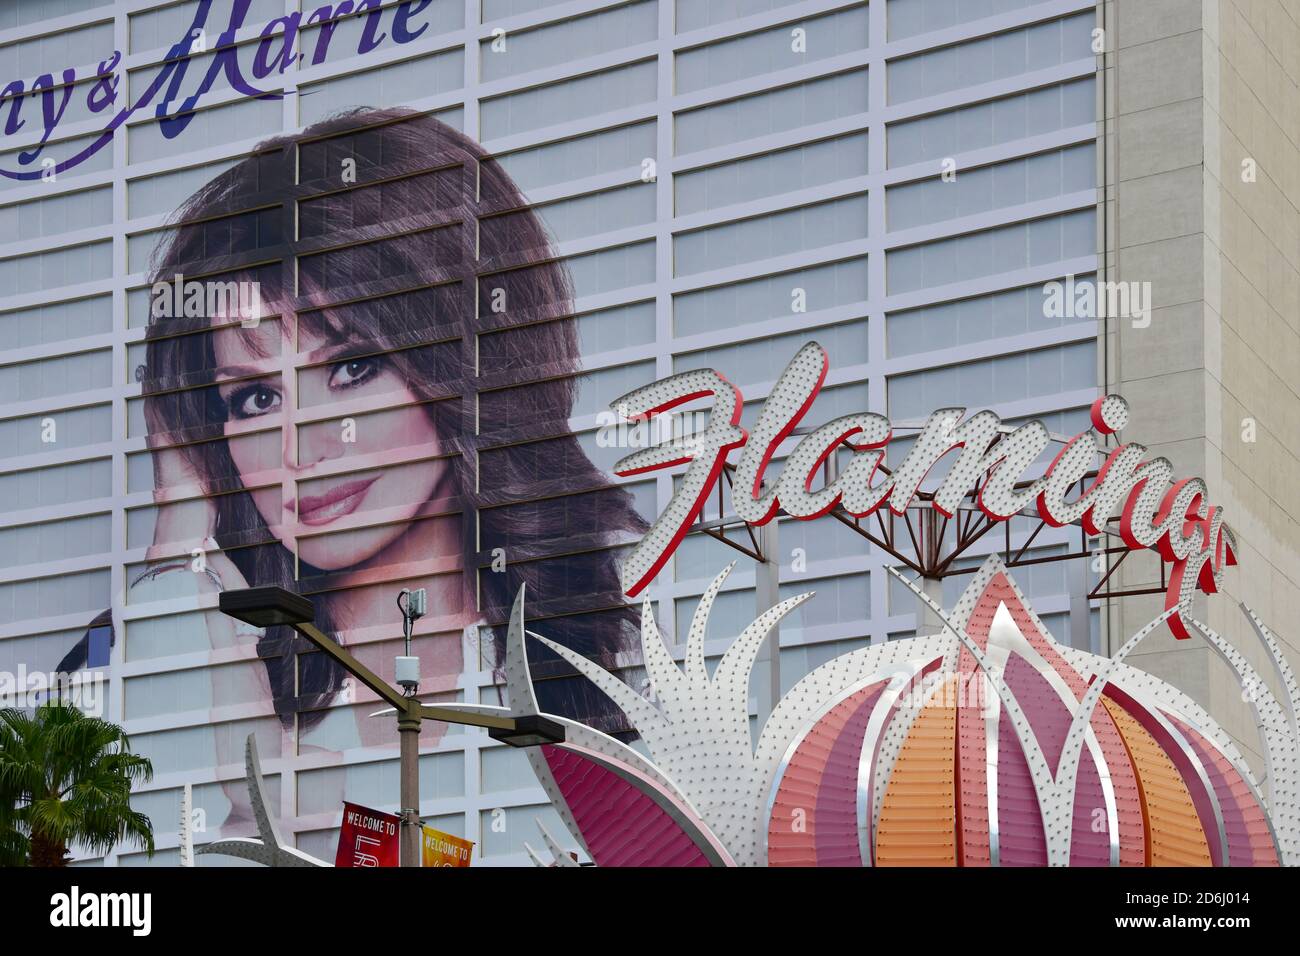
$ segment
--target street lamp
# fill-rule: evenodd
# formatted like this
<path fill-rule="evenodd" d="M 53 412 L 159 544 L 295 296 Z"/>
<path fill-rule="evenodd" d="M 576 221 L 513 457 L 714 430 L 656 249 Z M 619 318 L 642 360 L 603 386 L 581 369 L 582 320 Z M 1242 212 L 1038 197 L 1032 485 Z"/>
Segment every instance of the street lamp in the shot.
<path fill-rule="evenodd" d="M 563 725 L 540 714 L 532 714 L 511 718 L 515 726 L 511 728 L 489 727 L 488 732 L 490 738 L 500 741 L 510 746 L 523 748 L 550 743 L 562 742 L 565 738 L 565 731 Z"/>
<path fill-rule="evenodd" d="M 397 711 L 400 747 L 400 794 L 403 829 L 400 845 L 401 866 L 420 866 L 420 824 L 419 815 L 418 736 L 423 719 L 487 728 L 492 738 L 514 747 L 526 747 L 565 741 L 565 731 L 562 725 L 541 715 L 508 716 L 499 714 L 473 713 L 421 703 L 415 696 L 407 696 L 376 675 L 349 652 L 314 625 L 314 606 L 307 598 L 279 587 L 265 586 L 220 592 L 219 609 L 225 614 L 258 627 L 289 625 Z"/>

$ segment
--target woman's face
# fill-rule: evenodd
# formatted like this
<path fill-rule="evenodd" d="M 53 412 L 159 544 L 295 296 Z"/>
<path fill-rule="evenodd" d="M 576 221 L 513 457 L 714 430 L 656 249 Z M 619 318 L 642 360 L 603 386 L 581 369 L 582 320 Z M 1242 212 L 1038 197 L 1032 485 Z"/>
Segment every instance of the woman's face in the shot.
<path fill-rule="evenodd" d="M 226 411 L 225 432 L 231 457 L 263 520 L 284 546 L 309 565 L 327 571 L 351 568 L 375 558 L 409 529 L 411 520 L 436 493 L 452 467 L 443 459 L 396 466 L 382 465 L 384 453 L 400 447 L 405 453 L 440 454 L 440 445 L 431 419 L 388 356 L 358 356 L 355 347 L 326 339 L 304 327 L 299 330 L 299 355 L 295 355 L 289 322 L 270 321 L 224 329 L 214 334 L 218 391 Z M 281 436 L 279 465 L 269 472 L 264 443 L 237 437 L 279 423 Z M 367 417 L 365 413 L 378 408 L 382 412 Z"/>

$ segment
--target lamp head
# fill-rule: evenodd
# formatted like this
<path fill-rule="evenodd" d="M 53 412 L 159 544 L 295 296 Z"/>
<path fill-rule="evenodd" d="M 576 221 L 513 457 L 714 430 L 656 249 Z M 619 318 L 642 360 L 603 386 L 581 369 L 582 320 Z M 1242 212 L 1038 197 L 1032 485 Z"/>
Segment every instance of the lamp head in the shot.
<path fill-rule="evenodd" d="M 564 725 L 539 714 L 533 714 L 514 717 L 515 728 L 511 729 L 497 728 L 489 728 L 489 736 L 510 746 L 522 748 L 564 742 L 566 738 Z"/>
<path fill-rule="evenodd" d="M 223 591 L 219 596 L 219 608 L 225 614 L 258 627 L 307 623 L 314 619 L 314 607 L 308 599 L 283 588 L 272 586 Z"/>

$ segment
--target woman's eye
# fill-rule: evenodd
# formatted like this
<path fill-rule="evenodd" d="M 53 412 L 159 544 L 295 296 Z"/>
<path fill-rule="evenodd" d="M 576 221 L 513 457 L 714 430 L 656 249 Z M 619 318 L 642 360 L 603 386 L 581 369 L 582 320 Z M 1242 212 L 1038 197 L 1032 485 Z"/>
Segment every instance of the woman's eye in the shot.
<path fill-rule="evenodd" d="M 333 366 L 328 386 L 332 388 L 350 388 L 358 385 L 374 376 L 378 370 L 377 360 L 370 358 L 364 358 L 345 361 Z"/>
<path fill-rule="evenodd" d="M 279 394 L 271 388 L 264 386 L 255 386 L 237 392 L 229 402 L 229 406 L 234 416 L 238 418 L 249 418 L 267 414 L 279 407 L 281 400 Z"/>

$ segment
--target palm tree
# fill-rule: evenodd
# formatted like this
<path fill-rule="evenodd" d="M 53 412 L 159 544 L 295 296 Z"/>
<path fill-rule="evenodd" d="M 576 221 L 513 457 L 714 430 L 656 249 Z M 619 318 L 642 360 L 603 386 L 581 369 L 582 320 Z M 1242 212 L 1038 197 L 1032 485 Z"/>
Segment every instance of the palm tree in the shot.
<path fill-rule="evenodd" d="M 93 853 L 106 852 L 122 840 L 130 840 L 153 854 L 154 844 L 150 819 L 130 806 L 129 797 L 133 784 L 150 780 L 153 772 L 150 759 L 130 753 L 129 743 L 120 726 L 86 715 L 71 705 L 52 700 L 38 707 L 33 714 L 13 707 L 0 710 L 0 864 L 40 866 L 65 866 L 70 844 L 79 843 Z"/>

